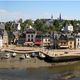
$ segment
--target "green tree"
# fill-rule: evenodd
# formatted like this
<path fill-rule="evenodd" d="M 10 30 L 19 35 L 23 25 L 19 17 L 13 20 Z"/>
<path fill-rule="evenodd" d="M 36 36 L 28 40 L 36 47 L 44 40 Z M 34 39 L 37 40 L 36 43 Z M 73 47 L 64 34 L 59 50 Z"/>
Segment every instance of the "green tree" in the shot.
<path fill-rule="evenodd" d="M 24 21 L 24 24 L 27 24 L 32 26 L 33 24 L 32 20 L 30 19 L 28 19 Z"/>
<path fill-rule="evenodd" d="M 38 19 L 34 22 L 34 25 L 33 25 L 36 30 L 41 31 L 42 31 L 42 29 L 44 24 L 42 20 Z"/>

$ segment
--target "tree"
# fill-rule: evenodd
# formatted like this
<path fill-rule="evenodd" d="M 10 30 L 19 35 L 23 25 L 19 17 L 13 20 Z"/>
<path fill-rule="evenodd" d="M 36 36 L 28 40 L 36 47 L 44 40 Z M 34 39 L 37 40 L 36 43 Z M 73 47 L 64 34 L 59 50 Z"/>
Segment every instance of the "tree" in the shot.
<path fill-rule="evenodd" d="M 28 19 L 24 21 L 24 24 L 27 24 L 32 26 L 33 24 L 32 20 L 30 19 Z"/>
<path fill-rule="evenodd" d="M 59 28 L 60 26 L 59 20 L 54 20 L 53 25 L 55 26 L 55 30 L 58 31 L 61 29 Z"/>
<path fill-rule="evenodd" d="M 38 19 L 34 22 L 34 25 L 33 25 L 36 30 L 41 31 L 42 31 L 42 28 L 44 24 L 42 20 Z"/>

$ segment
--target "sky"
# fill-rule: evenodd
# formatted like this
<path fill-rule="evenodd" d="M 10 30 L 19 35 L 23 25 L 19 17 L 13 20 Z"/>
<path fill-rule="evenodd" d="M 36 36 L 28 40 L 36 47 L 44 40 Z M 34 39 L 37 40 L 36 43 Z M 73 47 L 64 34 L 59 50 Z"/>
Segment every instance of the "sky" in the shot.
<path fill-rule="evenodd" d="M 45 1 L 47 0 L 41 1 L 19 1 L 13 0 L 15 1 L 0 1 L 0 21 L 5 21 L 3 22 L 13 20 L 17 20 L 21 18 L 25 20 L 26 19 L 32 19 L 34 20 L 40 18 L 38 19 L 43 18 L 51 18 L 51 15 L 53 15 L 53 18 L 56 19 L 58 18 L 60 13 L 61 13 L 62 18 L 65 19 L 78 19 L 76 20 L 80 19 L 80 1 L 58 1 L 60 0 L 54 1 L 47 1 L 49 0 Z"/>

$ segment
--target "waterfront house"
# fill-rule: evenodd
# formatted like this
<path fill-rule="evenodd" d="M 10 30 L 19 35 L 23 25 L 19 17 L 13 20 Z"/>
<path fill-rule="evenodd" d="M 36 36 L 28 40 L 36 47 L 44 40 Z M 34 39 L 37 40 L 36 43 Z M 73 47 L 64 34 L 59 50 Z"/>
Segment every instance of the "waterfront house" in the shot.
<path fill-rule="evenodd" d="M 76 49 L 80 48 L 80 34 L 77 34 L 75 37 L 75 45 Z"/>
<path fill-rule="evenodd" d="M 58 40 L 58 44 L 59 48 L 63 49 L 67 49 L 68 47 L 68 39 L 66 35 L 61 35 Z"/>
<path fill-rule="evenodd" d="M 42 37 L 43 42 L 43 46 L 49 46 L 50 44 L 50 35 L 49 34 L 45 35 L 47 34 L 43 35 L 43 39 Z"/>
<path fill-rule="evenodd" d="M 38 30 L 35 40 L 35 45 L 42 46 L 49 46 L 50 44 L 50 35 L 49 34 L 45 34 L 39 31 Z"/>
<path fill-rule="evenodd" d="M 4 30 L 3 39 L 3 45 L 4 47 L 8 47 L 8 34 L 6 30 Z"/>
<path fill-rule="evenodd" d="M 38 31 L 36 36 L 35 39 L 35 45 L 40 46 L 44 45 L 43 44 L 43 36 L 42 32 Z"/>
<path fill-rule="evenodd" d="M 8 35 L 6 30 L 5 29 L 5 24 L 4 23 L 0 23 L 0 41 L 1 45 L 0 43 L 1 47 L 7 47 L 8 45 Z"/>
<path fill-rule="evenodd" d="M 72 35 L 68 36 L 68 48 L 70 49 L 74 49 L 75 48 L 74 43 L 74 36 L 70 36 Z"/>
<path fill-rule="evenodd" d="M 58 42 L 59 49 L 60 48 L 64 49 L 62 48 L 67 49 L 74 49 L 75 47 L 75 43 L 74 36 L 70 34 L 63 34 L 59 37 Z"/>
<path fill-rule="evenodd" d="M 1 34 L 0 36 L 0 50 L 2 48 L 3 44 L 3 40 Z"/>
<path fill-rule="evenodd" d="M 36 31 L 32 26 L 28 26 L 26 29 L 26 34 L 25 32 L 26 37 L 24 45 L 33 46 L 35 42 L 36 32 Z"/>

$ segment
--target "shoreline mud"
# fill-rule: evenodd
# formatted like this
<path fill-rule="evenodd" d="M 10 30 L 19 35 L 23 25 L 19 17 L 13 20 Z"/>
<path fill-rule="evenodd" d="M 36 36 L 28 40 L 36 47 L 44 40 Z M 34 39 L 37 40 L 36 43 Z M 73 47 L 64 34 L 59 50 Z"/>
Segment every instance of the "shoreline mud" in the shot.
<path fill-rule="evenodd" d="M 75 64 L 80 61 L 68 62 L 64 62 L 54 63 L 50 63 L 43 61 L 45 60 L 40 60 L 36 58 L 33 58 L 31 59 L 18 60 L 16 59 L 10 59 L 0 60 L 0 69 L 4 68 L 3 69 L 7 68 L 10 69 L 10 68 L 12 69 L 16 69 L 19 68 L 17 69 L 30 68 L 35 68 L 48 67 L 53 67 L 53 68 L 57 66 L 60 66 L 71 65 Z"/>
<path fill-rule="evenodd" d="M 33 58 L 21 60 L 19 60 L 19 56 L 18 56 L 14 58 L 9 57 L 11 58 L 7 59 L 5 59 L 1 60 L 0 58 L 0 68 L 14 68 L 12 69 L 17 68 L 34 68 L 47 67 L 61 66 L 68 65 L 69 64 L 70 65 L 74 64 L 80 61 L 72 61 L 68 62 L 70 61 L 66 62 L 51 62 L 51 63 L 44 61 L 46 60 L 41 60 L 37 58 Z M 4 48 L 3 51 L 7 50 L 6 49 L 14 51 L 17 50 L 21 52 L 22 49 L 25 53 L 27 50 L 34 50 L 34 48 L 33 47 L 29 48 L 31 47 L 21 47 L 11 46 L 13 47 Z M 38 49 L 37 47 L 36 49 Z M 22 54 L 23 54 L 23 53 L 22 52 Z M 18 53 L 18 55 L 19 55 L 19 54 Z"/>

